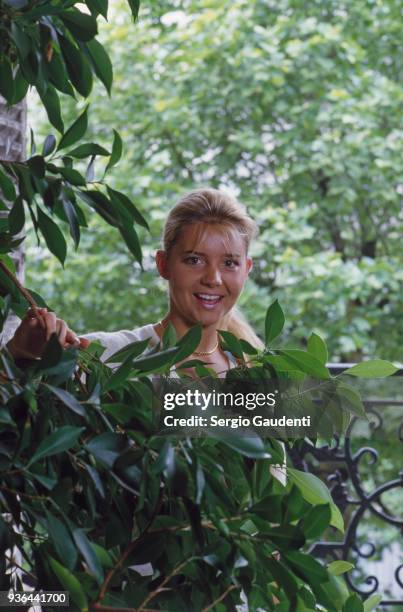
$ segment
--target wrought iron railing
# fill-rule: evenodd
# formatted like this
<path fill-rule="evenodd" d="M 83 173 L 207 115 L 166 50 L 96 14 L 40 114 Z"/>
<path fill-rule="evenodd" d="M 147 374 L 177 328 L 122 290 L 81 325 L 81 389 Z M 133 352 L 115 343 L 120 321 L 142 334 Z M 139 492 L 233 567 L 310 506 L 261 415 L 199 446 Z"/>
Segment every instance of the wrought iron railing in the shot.
<path fill-rule="evenodd" d="M 323 540 L 313 545 L 310 551 L 319 558 L 341 559 L 353 562 L 357 569 L 344 575 L 349 588 L 365 598 L 376 592 L 382 594 L 383 598 L 378 609 L 388 609 L 393 606 L 403 606 L 403 473 L 402 469 L 403 441 L 403 370 L 399 370 L 393 378 L 393 388 L 398 389 L 400 384 L 401 391 L 390 398 L 363 398 L 370 421 L 369 430 L 371 434 L 370 444 L 358 445 L 364 441 L 354 431 L 360 421 L 354 417 L 342 439 L 336 436 L 331 444 L 318 448 L 308 440 L 301 441 L 289 452 L 296 468 L 315 473 L 326 480 L 332 492 L 333 499 L 345 517 L 345 535 L 340 541 Z M 393 430 L 385 434 L 385 410 L 392 414 L 394 422 Z M 353 364 L 329 364 L 331 374 L 339 374 Z M 388 461 L 386 455 L 388 451 L 393 451 L 395 458 Z M 377 468 L 383 464 L 385 468 L 380 470 L 382 483 L 377 476 Z M 381 452 L 376 449 L 378 437 L 381 442 Z M 396 529 L 396 538 L 390 535 Z M 336 540 L 335 534 L 330 534 L 331 539 Z"/>

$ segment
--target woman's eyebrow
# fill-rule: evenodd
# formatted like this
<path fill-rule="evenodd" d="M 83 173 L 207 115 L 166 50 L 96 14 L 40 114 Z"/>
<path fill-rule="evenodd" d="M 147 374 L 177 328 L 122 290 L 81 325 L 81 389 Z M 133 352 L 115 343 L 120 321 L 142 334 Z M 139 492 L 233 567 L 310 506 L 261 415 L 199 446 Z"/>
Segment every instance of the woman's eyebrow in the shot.
<path fill-rule="evenodd" d="M 190 254 L 190 253 L 201 256 L 206 256 L 206 254 L 205 253 L 196 251 L 192 249 L 184 251 L 184 254 Z M 229 253 L 225 253 L 221 256 L 226 257 L 236 257 L 240 258 L 242 256 L 239 254 Z"/>

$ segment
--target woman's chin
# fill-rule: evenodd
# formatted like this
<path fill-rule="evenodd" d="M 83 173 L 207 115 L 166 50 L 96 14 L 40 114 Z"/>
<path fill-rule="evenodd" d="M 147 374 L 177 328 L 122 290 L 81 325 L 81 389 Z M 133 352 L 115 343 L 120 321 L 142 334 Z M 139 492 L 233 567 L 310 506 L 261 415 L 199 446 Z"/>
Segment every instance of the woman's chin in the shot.
<path fill-rule="evenodd" d="M 202 311 L 197 314 L 196 320 L 204 326 L 218 325 L 225 315 L 226 313 L 219 311 Z"/>

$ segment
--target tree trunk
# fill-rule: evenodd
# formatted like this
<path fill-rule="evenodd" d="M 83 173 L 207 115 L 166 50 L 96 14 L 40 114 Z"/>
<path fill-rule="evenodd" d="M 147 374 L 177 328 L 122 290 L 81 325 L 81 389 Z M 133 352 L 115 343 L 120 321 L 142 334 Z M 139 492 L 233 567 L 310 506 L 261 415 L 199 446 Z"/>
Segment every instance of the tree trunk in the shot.
<path fill-rule="evenodd" d="M 21 161 L 26 159 L 26 102 L 25 100 L 11 107 L 8 107 L 5 100 L 0 95 L 0 159 L 10 161 Z M 19 323 L 19 319 L 13 314 L 8 317 L 0 338 L 0 344 L 3 345 L 10 339 Z M 13 251 L 12 256 L 16 269 L 18 279 L 23 283 L 24 279 L 24 251 L 21 245 Z M 6 216 L 6 214 L 0 211 L 0 215 Z"/>

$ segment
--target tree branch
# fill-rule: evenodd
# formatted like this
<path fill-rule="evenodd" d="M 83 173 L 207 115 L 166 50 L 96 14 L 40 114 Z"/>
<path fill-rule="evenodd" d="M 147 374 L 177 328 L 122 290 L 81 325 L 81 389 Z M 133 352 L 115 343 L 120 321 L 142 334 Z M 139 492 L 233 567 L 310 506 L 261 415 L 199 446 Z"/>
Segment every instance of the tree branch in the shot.
<path fill-rule="evenodd" d="M 125 550 L 114 566 L 109 571 L 100 589 L 97 604 L 104 599 L 109 585 L 117 570 L 120 569 L 126 559 L 143 540 L 155 519 L 161 507 L 163 489 L 161 488 L 157 502 L 150 519 L 144 530 L 138 538 L 129 543 Z"/>
<path fill-rule="evenodd" d="M 173 577 L 179 573 L 182 568 L 196 558 L 194 555 L 181 563 L 175 567 L 171 573 L 162 581 L 159 587 L 150 593 L 138 607 L 136 612 L 145 612 L 146 610 L 145 605 L 155 597 L 161 592 L 165 590 L 164 587 Z"/>
<path fill-rule="evenodd" d="M 38 318 L 42 325 L 42 319 L 38 311 L 38 307 L 34 299 L 28 290 L 24 287 L 13 273 L 9 269 L 4 262 L 0 261 L 0 269 L 4 272 L 6 276 L 10 279 L 17 289 L 30 305 L 36 318 Z"/>
<path fill-rule="evenodd" d="M 202 609 L 202 612 L 207 612 L 212 609 L 226 597 L 228 593 L 235 589 L 239 589 L 240 587 L 235 585 L 231 585 L 224 593 L 215 600 L 208 606 Z"/>

